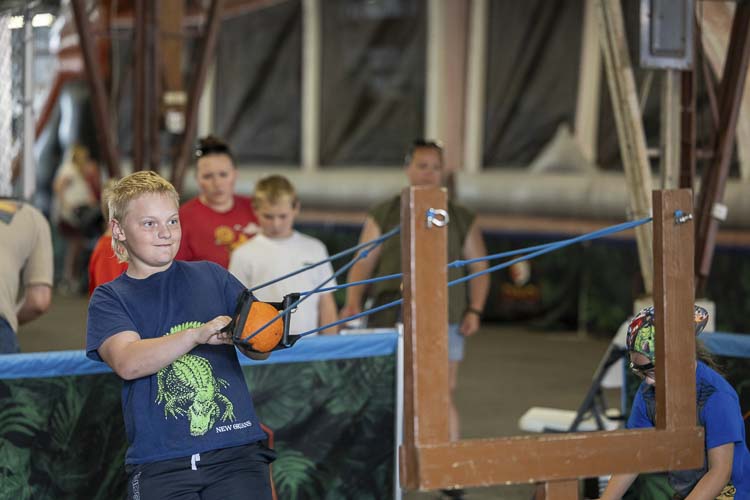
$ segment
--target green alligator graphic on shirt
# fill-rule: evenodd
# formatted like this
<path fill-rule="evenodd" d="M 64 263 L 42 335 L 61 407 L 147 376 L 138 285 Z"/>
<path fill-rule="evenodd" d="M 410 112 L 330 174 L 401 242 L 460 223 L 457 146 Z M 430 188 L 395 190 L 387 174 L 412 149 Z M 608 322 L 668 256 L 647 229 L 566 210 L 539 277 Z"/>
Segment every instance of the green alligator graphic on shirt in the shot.
<path fill-rule="evenodd" d="M 171 364 L 161 369 L 157 374 L 158 389 L 156 403 L 164 405 L 165 419 L 171 416 L 177 419 L 181 416 L 188 417 L 191 436 L 200 436 L 207 433 L 221 413 L 219 403 L 224 404 L 224 412 L 221 416 L 222 421 L 231 421 L 235 419 L 232 402 L 219 391 L 229 386 L 227 381 L 214 376 L 212 366 L 205 358 L 188 353 L 183 355 Z M 191 328 L 195 328 L 204 324 L 199 322 L 187 322 L 171 328 L 169 335 Z"/>

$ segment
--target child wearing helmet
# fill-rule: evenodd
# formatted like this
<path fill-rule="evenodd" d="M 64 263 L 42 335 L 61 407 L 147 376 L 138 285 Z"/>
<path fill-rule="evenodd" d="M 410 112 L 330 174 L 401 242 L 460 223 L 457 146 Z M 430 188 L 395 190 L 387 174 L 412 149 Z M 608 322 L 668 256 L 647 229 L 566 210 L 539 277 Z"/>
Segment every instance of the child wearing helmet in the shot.
<path fill-rule="evenodd" d="M 699 424 L 704 427 L 706 456 L 703 467 L 695 470 L 668 472 L 669 482 L 676 492 L 673 498 L 706 499 L 730 499 L 743 500 L 750 499 L 750 453 L 746 445 L 744 423 L 736 391 L 717 371 L 710 355 L 697 340 L 696 386 L 696 401 Z M 656 410 L 655 395 L 655 313 L 652 305 L 644 309 L 634 316 L 629 325 L 626 342 L 631 370 L 643 379 L 634 399 L 627 425 L 628 429 L 654 427 Z M 601 500 L 620 499 L 636 478 L 637 474 L 613 474 Z M 703 308 L 695 305 L 694 312 L 695 334 L 701 334 L 708 320 L 708 312 Z"/>

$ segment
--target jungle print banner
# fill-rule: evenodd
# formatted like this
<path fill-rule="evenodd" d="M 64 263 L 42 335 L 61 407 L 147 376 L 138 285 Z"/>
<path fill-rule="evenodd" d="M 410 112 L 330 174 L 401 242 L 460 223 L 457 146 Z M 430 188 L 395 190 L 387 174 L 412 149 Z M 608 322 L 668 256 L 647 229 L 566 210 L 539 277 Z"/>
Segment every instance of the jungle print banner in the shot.
<path fill-rule="evenodd" d="M 347 498 L 380 499 L 391 496 L 393 480 L 393 452 L 395 388 L 393 355 L 367 358 L 243 367 L 261 420 L 273 433 L 278 458 L 273 465 L 273 477 L 278 498 L 291 499 Z M 0 380 L 0 498 L 52 500 L 81 498 L 107 500 L 125 497 L 124 455 L 127 448 L 120 404 L 121 381 L 113 374 L 51 378 Z"/>

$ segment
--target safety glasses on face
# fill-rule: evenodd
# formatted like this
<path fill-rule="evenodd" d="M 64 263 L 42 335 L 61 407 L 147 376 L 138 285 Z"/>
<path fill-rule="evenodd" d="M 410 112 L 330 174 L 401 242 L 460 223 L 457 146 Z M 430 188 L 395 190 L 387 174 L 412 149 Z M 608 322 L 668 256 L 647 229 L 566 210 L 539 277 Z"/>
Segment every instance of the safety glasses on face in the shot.
<path fill-rule="evenodd" d="M 642 365 L 636 364 L 631 361 L 629 365 L 630 370 L 638 376 L 643 379 L 648 377 L 653 379 L 655 375 L 655 365 L 650 362 Z"/>

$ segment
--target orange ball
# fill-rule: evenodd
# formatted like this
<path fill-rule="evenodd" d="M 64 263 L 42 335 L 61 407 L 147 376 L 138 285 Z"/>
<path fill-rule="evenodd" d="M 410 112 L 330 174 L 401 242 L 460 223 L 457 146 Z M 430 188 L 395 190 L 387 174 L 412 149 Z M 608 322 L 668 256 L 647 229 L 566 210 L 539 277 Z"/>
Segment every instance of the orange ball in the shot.
<path fill-rule="evenodd" d="M 283 335 L 284 323 L 281 317 L 269 325 L 264 327 L 272 318 L 278 315 L 279 311 L 273 306 L 264 302 L 255 301 L 251 305 L 246 322 L 240 336 L 243 341 L 262 327 L 265 328 L 248 340 L 249 347 L 259 352 L 268 352 L 277 346 Z"/>

